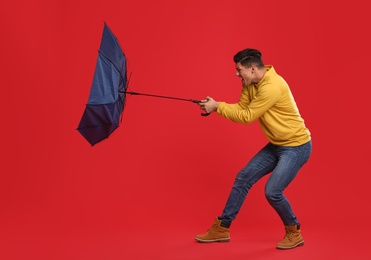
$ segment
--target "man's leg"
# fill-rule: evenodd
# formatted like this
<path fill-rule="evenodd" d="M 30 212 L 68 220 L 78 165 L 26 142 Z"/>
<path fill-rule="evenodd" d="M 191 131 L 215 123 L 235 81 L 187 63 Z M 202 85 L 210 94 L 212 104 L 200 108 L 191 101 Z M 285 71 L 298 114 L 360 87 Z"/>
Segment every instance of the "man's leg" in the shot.
<path fill-rule="evenodd" d="M 278 160 L 274 154 L 273 145 L 268 144 L 254 156 L 250 162 L 237 174 L 234 184 L 224 209 L 222 215 L 215 220 L 214 224 L 207 233 L 201 235 L 197 235 L 195 239 L 200 242 L 217 242 L 229 240 L 229 228 L 239 211 L 251 187 L 255 183 L 261 178 L 273 170 Z M 216 233 L 224 233 L 221 236 Z M 221 240 L 218 239 L 219 236 Z"/>
<path fill-rule="evenodd" d="M 273 171 L 267 182 L 265 190 L 267 200 L 279 215 L 285 227 L 286 234 L 284 238 L 277 246 L 278 249 L 290 249 L 304 244 L 304 241 L 301 235 L 300 229 L 300 225 L 293 211 L 289 202 L 283 193 L 283 192 L 296 176 L 299 171 L 309 158 L 312 149 L 311 142 L 304 145 L 296 147 L 277 147 L 276 154 L 279 159 L 277 165 Z"/>

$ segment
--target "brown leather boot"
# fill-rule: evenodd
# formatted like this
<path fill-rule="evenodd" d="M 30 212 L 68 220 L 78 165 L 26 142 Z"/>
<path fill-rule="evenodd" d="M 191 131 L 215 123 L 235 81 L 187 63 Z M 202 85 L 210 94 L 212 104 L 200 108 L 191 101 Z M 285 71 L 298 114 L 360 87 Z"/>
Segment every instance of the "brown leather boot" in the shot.
<path fill-rule="evenodd" d="M 230 240 L 229 232 L 229 228 L 224 227 L 220 226 L 221 222 L 222 221 L 217 218 L 216 218 L 214 223 L 213 226 L 209 229 L 207 233 L 199 235 L 196 236 L 195 240 L 202 243 L 219 242 L 229 242 Z"/>
<path fill-rule="evenodd" d="M 285 226 L 285 229 L 286 233 L 282 241 L 279 242 L 276 247 L 277 249 L 281 249 L 283 250 L 288 249 L 292 249 L 299 246 L 303 246 L 304 244 L 304 240 L 301 234 L 299 225 L 293 225 L 289 226 Z"/>

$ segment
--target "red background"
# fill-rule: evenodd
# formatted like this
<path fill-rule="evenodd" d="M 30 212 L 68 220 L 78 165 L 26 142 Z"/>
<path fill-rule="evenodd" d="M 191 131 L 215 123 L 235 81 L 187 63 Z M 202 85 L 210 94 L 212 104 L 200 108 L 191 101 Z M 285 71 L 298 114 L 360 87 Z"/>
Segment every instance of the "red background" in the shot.
<path fill-rule="evenodd" d="M 370 154 L 368 93 L 369 31 L 369 15 L 363 1 L 317 1 L 213 1 L 209 0 L 153 1 L 129 1 L 109 0 L 103 1 L 2 1 L 0 12 L 2 100 L 1 105 L 2 145 L 0 192 L 0 259 L 205 259 L 330 259 L 370 259 L 371 253 L 369 249 L 369 169 L 367 161 Z M 283 236 L 283 226 L 264 198 L 264 180 L 254 186 L 231 229 L 232 243 L 203 245 L 193 241 L 195 235 L 206 231 L 221 212 L 237 172 L 267 141 L 256 122 L 249 126 L 232 123 L 215 114 L 205 118 L 199 115 L 201 111 L 192 103 L 135 96 L 128 96 L 122 124 L 110 138 L 92 147 L 76 130 L 87 100 L 92 81 L 104 20 L 117 36 L 127 56 L 129 70 L 132 74 L 129 87 L 131 91 L 196 99 L 209 95 L 218 100 L 234 102 L 239 98 L 240 80 L 236 77 L 232 56 L 245 47 L 261 49 L 266 64 L 273 64 L 277 72 L 287 80 L 313 138 L 313 153 L 310 160 L 286 192 L 302 225 L 306 247 L 285 252 L 275 250 L 275 245 Z"/>

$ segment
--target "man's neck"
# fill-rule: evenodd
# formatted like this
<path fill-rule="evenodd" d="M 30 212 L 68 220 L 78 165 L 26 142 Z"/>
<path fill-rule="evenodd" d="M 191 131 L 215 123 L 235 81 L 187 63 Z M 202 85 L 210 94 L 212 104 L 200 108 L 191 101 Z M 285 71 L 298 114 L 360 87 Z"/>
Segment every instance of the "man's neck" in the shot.
<path fill-rule="evenodd" d="M 254 80 L 253 79 L 253 83 L 257 84 L 257 83 L 261 82 L 260 81 L 264 76 L 267 71 L 266 68 L 264 68 L 256 70 L 256 76 Z"/>

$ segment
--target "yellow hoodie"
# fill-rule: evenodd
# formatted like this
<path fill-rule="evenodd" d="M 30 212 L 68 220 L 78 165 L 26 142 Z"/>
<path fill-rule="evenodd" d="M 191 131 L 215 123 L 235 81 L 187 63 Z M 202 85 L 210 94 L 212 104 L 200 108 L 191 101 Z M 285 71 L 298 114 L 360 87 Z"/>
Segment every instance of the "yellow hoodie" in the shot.
<path fill-rule="evenodd" d="M 303 119 L 300 114 L 289 87 L 285 80 L 275 72 L 273 66 L 266 66 L 267 71 L 258 84 L 251 84 L 248 86 L 243 86 L 239 102 L 235 104 L 229 104 L 221 101 L 217 110 L 218 114 L 234 122 L 250 124 L 257 118 L 264 133 L 271 143 L 282 146 L 299 146 L 311 140 L 310 132 L 306 127 Z"/>

